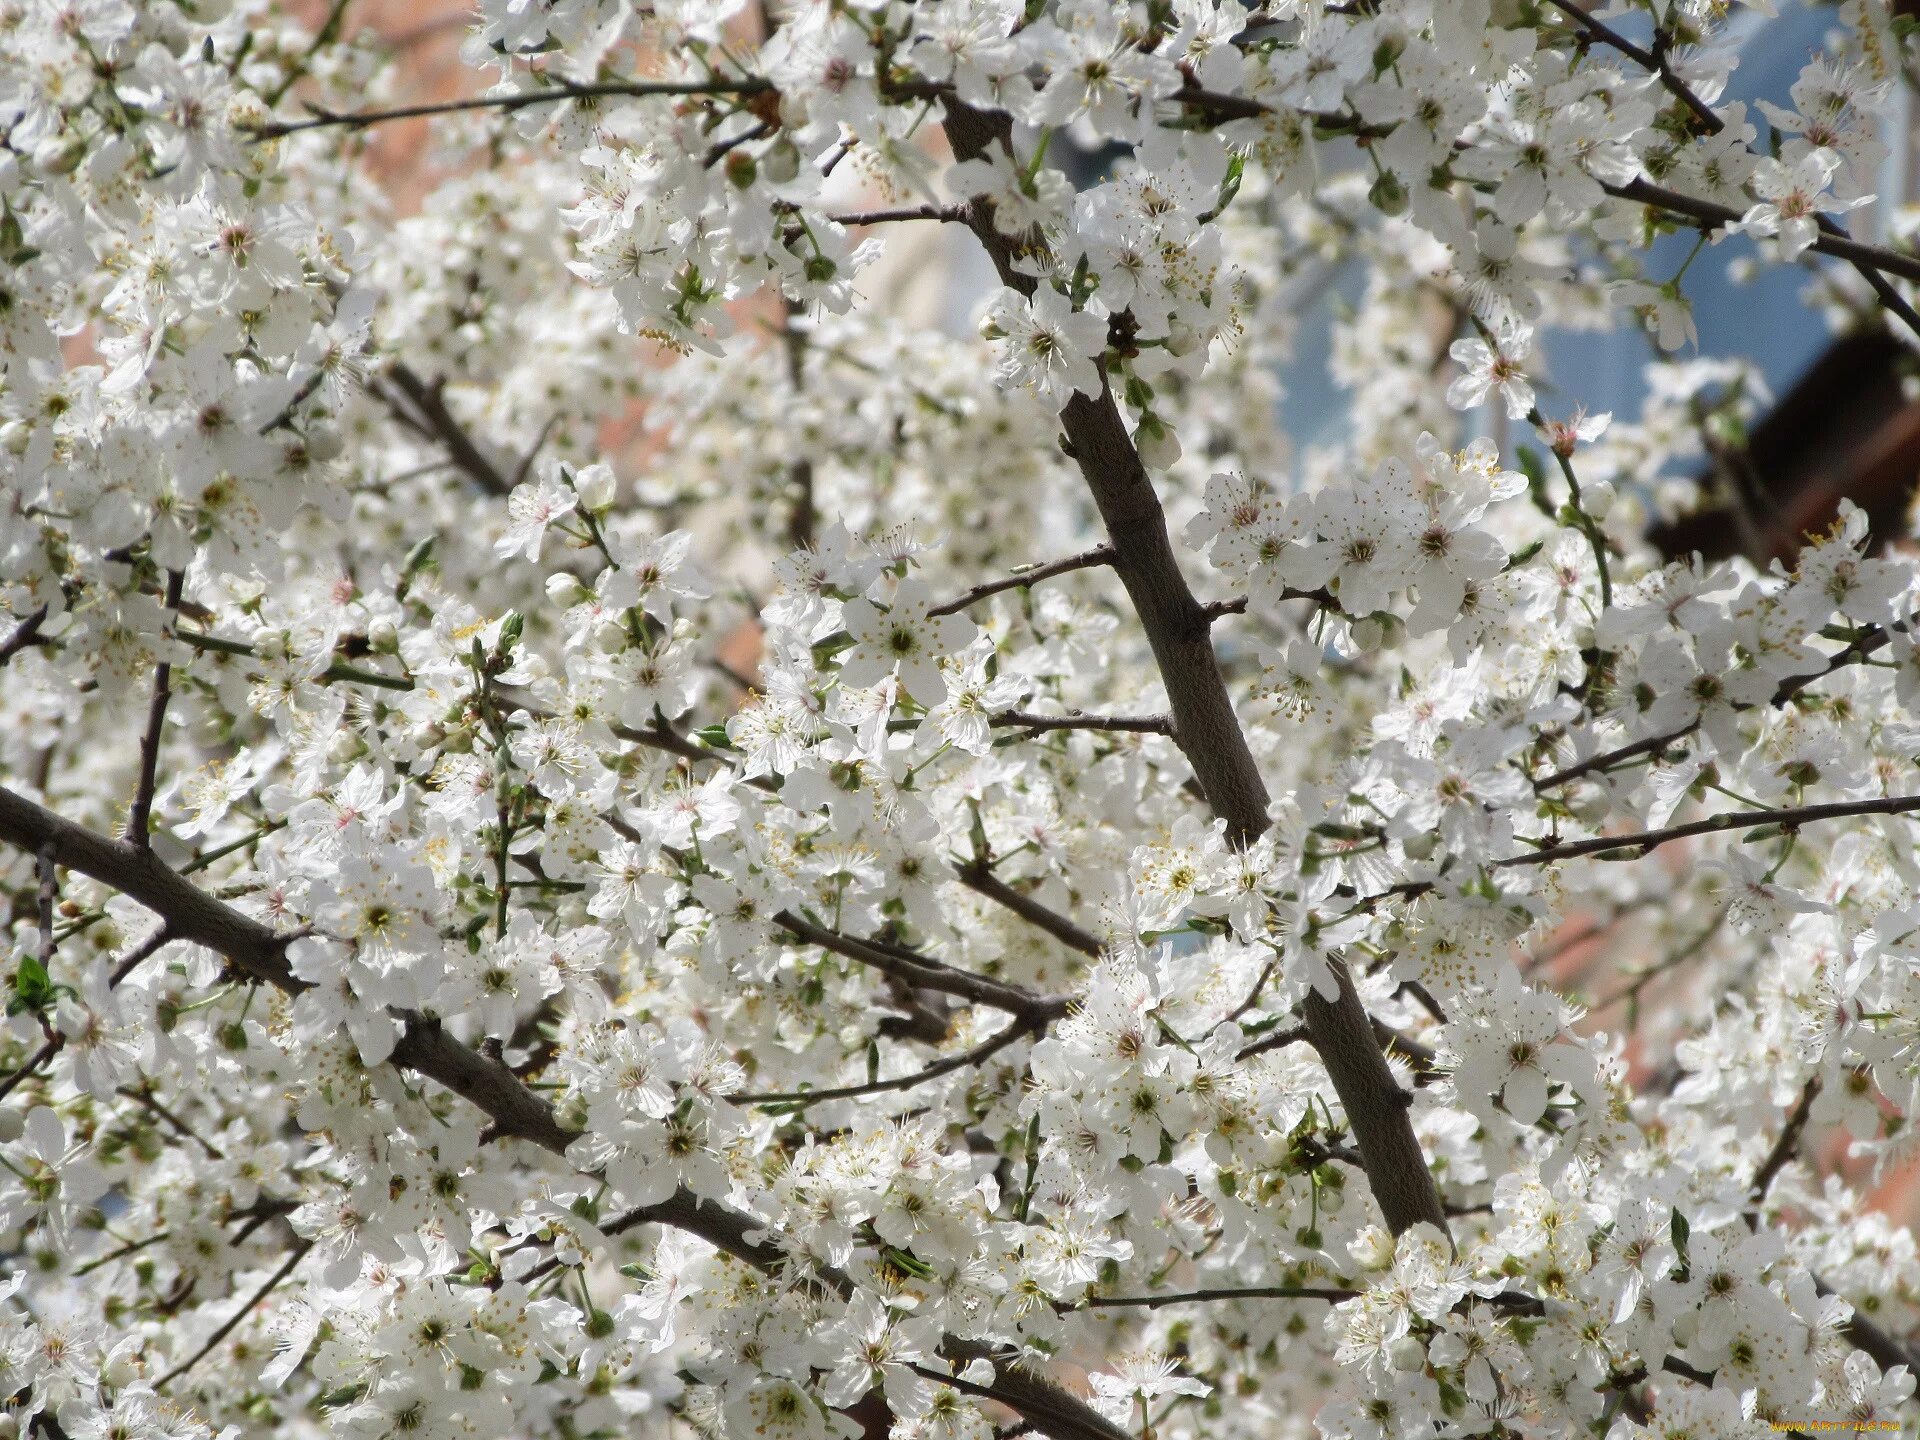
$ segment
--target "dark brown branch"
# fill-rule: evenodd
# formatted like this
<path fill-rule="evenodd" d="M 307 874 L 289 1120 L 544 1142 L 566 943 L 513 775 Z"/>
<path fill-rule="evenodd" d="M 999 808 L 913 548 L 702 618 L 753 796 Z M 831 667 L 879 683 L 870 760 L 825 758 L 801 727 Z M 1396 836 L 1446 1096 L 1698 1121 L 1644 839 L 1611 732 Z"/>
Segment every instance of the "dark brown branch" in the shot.
<path fill-rule="evenodd" d="M 753 95 L 771 90 L 771 83 L 758 77 L 729 81 L 646 82 L 641 81 L 582 84 L 564 83 L 537 91 L 335 113 L 314 108 L 313 118 L 244 127 L 253 140 L 266 140 L 306 131 L 335 128 L 357 131 L 385 122 L 453 113 L 490 110 L 509 113 L 544 104 L 554 104 L 574 100 L 622 97 L 725 95 Z"/>
<path fill-rule="evenodd" d="M 1697 720 L 1669 732 L 1640 739 L 1575 763 L 1533 782 L 1537 794 L 1644 755 L 1654 754 L 1698 731 L 1701 725 Z M 1870 627 L 1829 660 L 1822 669 L 1784 679 L 1766 703 L 1775 707 L 1784 705 L 1810 686 L 1847 666 L 1869 658 L 1891 642 L 1889 630 L 1877 626 Z M 1753 704 L 1741 703 L 1733 707 L 1740 710 L 1756 708 Z"/>
<path fill-rule="evenodd" d="M 955 866 L 955 874 L 963 884 L 1051 935 L 1065 945 L 1091 958 L 1098 958 L 1105 948 L 1098 938 L 1069 919 L 1005 883 L 981 861 Z"/>
<path fill-rule="evenodd" d="M 406 426 L 443 446 L 453 464 L 485 493 L 503 497 L 512 492 L 512 479 L 478 447 L 477 442 L 445 406 L 442 382 L 427 383 L 403 361 L 390 364 L 383 380 L 369 387 Z"/>
<path fill-rule="evenodd" d="M 194 1141 L 211 1159 L 224 1159 L 223 1151 L 198 1133 L 149 1091 L 128 1086 L 120 1086 L 115 1089 L 117 1094 L 132 1101 L 162 1122 L 182 1138 Z"/>
<path fill-rule="evenodd" d="M 1134 717 L 1094 715 L 1073 711 L 1061 716 L 1049 716 L 1010 709 L 993 716 L 992 723 L 998 726 L 1024 729 L 1036 733 L 1066 730 L 1082 730 L 1124 733 L 1148 733 L 1169 736 L 1173 734 L 1172 720 L 1167 716 L 1159 715 Z"/>
<path fill-rule="evenodd" d="M 924 205 L 915 207 L 832 214 L 829 218 L 835 222 L 849 227 L 915 221 L 937 221 L 945 223 L 965 222 L 967 215 L 966 207 Z"/>
<path fill-rule="evenodd" d="M 1920 282 L 1920 257 L 1855 240 L 1836 223 L 1824 218 L 1812 249 L 1850 262 L 1864 274 L 1869 269 Z M 1683 217 L 1710 228 L 1719 228 L 1741 219 L 1741 212 L 1722 205 L 1661 187 L 1642 178 L 1623 185 L 1601 182 L 1607 194 Z M 1272 108 L 1256 100 L 1189 87 L 1173 95 L 1170 99 L 1195 110 L 1212 122 L 1261 118 L 1274 112 Z M 1343 123 L 1349 133 L 1371 135 L 1385 132 L 1350 123 Z M 1312 117 L 1335 122 L 1349 122 L 1351 117 Z"/>
<path fill-rule="evenodd" d="M 1622 185 L 1603 183 L 1603 187 L 1610 195 L 1688 218 L 1709 228 L 1720 228 L 1741 219 L 1741 211 L 1662 187 L 1641 178 Z M 1824 227 L 1810 247 L 1823 253 L 1912 281 L 1920 281 L 1920 257 L 1861 242 L 1833 228 Z"/>
<path fill-rule="evenodd" d="M 18 1069 L 0 1081 L 0 1100 L 4 1098 L 23 1081 L 39 1071 L 64 1048 L 68 1038 L 63 1031 L 50 1036 L 37 1052 Z M 108 986 L 110 990 L 123 981 L 132 971 L 173 939 L 164 925 L 121 959 L 109 976 Z"/>
<path fill-rule="evenodd" d="M 1175 734 L 1213 811 L 1225 819 L 1234 842 L 1248 845 L 1268 828 L 1269 795 L 1228 695 L 1211 640 L 1211 618 L 1187 585 L 1170 542 L 1165 514 L 1109 387 L 1096 396 L 1075 393 L 1061 410 L 1061 425 L 1114 548 L 1112 563 L 1143 626 L 1169 698 Z M 1407 1103 L 1374 1037 L 1371 1022 L 1344 966 L 1335 963 L 1336 994 L 1332 1001 L 1312 991 L 1303 1006 L 1312 1037 L 1367 1162 L 1366 1172 L 1383 1216 L 1396 1234 L 1423 1220 L 1448 1234 L 1445 1212 L 1407 1112 Z M 956 160 L 978 159 L 996 145 L 1011 156 L 1011 122 L 947 97 L 945 129 Z M 1006 284 L 1030 296 L 1036 282 L 1015 265 L 1014 243 L 995 228 L 989 205 L 976 198 L 969 223 Z"/>
<path fill-rule="evenodd" d="M 198 1350 L 155 1382 L 155 1391 L 163 1391 L 173 1381 L 191 1370 L 210 1353 L 281 1283 L 288 1278 L 314 1246 L 314 1240 L 300 1240 L 280 1268 L 218 1328 Z"/>
<path fill-rule="evenodd" d="M 1309 1041 L 1309 1033 L 1304 1024 L 1275 1030 L 1249 1043 L 1240 1050 L 1235 1057 L 1237 1061 L 1244 1061 L 1260 1055 Z"/>
<path fill-rule="evenodd" d="M 125 835 L 131 844 L 144 848 L 150 843 L 150 816 L 158 780 L 158 763 L 166 715 L 171 697 L 171 662 L 163 659 L 156 666 L 147 717 L 139 748 L 139 776 L 129 809 Z M 169 571 L 164 603 L 170 613 L 169 626 L 177 623 L 184 578 L 182 571 Z"/>
<path fill-rule="evenodd" d="M 1362 1292 L 1338 1287 L 1288 1286 L 1258 1286 L 1119 1297 L 1087 1297 L 1083 1303 L 1088 1308 L 1137 1307 L 1155 1309 L 1174 1304 L 1219 1302 L 1254 1299 L 1302 1299 L 1321 1300 L 1336 1304 L 1356 1298 Z"/>
<path fill-rule="evenodd" d="M 1819 1092 L 1821 1083 L 1819 1075 L 1815 1074 L 1806 1081 L 1797 1102 L 1788 1116 L 1774 1145 L 1756 1172 L 1748 1191 L 1749 1208 L 1745 1217 L 1750 1228 L 1758 1229 L 1759 1213 L 1773 1182 L 1795 1152 L 1808 1122 L 1813 1103 Z"/>
<path fill-rule="evenodd" d="M 849 936 L 823 927 L 788 909 L 775 914 L 774 921 L 802 940 L 841 955 L 893 977 L 914 988 L 932 990 L 953 995 L 1006 1012 L 1034 1023 L 1049 1023 L 1067 1010 L 1066 997 L 1049 997 L 947 965 L 905 949 Z"/>
<path fill-rule="evenodd" d="M 1877 814 L 1897 814 L 1920 810 L 1920 795 L 1877 798 L 1789 808 L 1724 813 L 1675 826 L 1620 835 L 1603 835 L 1552 846 L 1495 861 L 1492 868 L 1545 864 L 1596 854 L 1637 849 L 1643 854 L 1672 841 L 1708 834 L 1732 832 L 1775 824 L 1787 830 L 1812 822 Z"/>
<path fill-rule="evenodd" d="M 1664 45 L 1648 52 L 1567 0 L 1548 0 L 1554 7 L 1574 20 L 1587 39 L 1608 45 L 1658 76 L 1665 89 L 1684 105 L 1697 125 L 1708 135 L 1720 134 L 1725 123 L 1666 62 Z M 1858 256 L 1847 255 L 1849 262 L 1874 292 L 1881 304 L 1906 325 L 1920 339 L 1920 315 L 1886 278 L 1883 264 Z M 1825 214 L 1815 217 L 1823 236 L 1849 246 L 1855 243 L 1846 228 Z M 1828 253 L 1843 254 L 1840 250 L 1830 248 Z"/>
<path fill-rule="evenodd" d="M 739 1094 L 723 1097 L 735 1105 L 754 1105 L 780 1103 L 809 1104 L 911 1089 L 958 1070 L 977 1065 L 1039 1027 L 1033 1020 L 1021 1017 L 987 1040 L 961 1053 L 933 1063 L 909 1075 L 840 1088 L 780 1093 Z"/>
<path fill-rule="evenodd" d="M 28 646 L 39 642 L 39 632 L 48 617 L 49 611 L 47 606 L 43 605 L 19 621 L 4 641 L 0 641 L 0 667 L 4 667 L 16 653 Z"/>
<path fill-rule="evenodd" d="M 91 832 L 0 786 L 0 841 L 35 853 L 51 842 L 59 863 L 118 890 L 164 918 L 169 936 L 214 948 L 247 975 L 294 995 L 308 987 L 289 970 L 283 950 L 290 939 L 200 890 L 144 849 Z M 563 1157 L 574 1135 L 561 1126 L 551 1107 L 497 1059 L 479 1053 L 446 1034 L 437 1021 L 399 1011 L 405 1029 L 390 1062 L 440 1083 L 489 1115 L 493 1135 L 519 1137 Z M 636 1218 L 679 1228 L 766 1272 L 785 1270 L 787 1253 L 772 1240 L 748 1238 L 769 1229 L 765 1220 L 698 1197 L 683 1187 L 665 1201 L 636 1213 Z M 1046 1381 L 1011 1370 L 981 1393 L 1011 1407 L 1059 1440 L 1127 1440 L 1127 1436 L 1079 1400 Z M 982 1348 L 970 1342 L 948 1340 L 942 1352 L 969 1359 Z M 1065 1001 L 1035 1000 L 1033 1014 L 1064 1013 Z M 822 1270 L 820 1279 L 846 1294 L 846 1277 Z"/>
<path fill-rule="evenodd" d="M 1568 0 L 1546 0 L 1552 7 L 1569 17 L 1589 40 L 1607 45 L 1636 62 L 1643 68 L 1659 76 L 1664 86 L 1685 105 L 1702 128 L 1709 134 L 1718 134 L 1724 127 L 1724 123 L 1666 62 L 1663 57 L 1636 44 Z"/>
<path fill-rule="evenodd" d="M 1903 1364 L 1912 1373 L 1920 1370 L 1920 1360 L 1906 1346 L 1888 1334 L 1865 1316 L 1856 1305 L 1852 1316 L 1841 1330 L 1849 1342 L 1873 1359 L 1884 1371 Z M 1839 1294 L 1814 1274 L 1813 1279 L 1817 1294 L 1823 1297 Z"/>
<path fill-rule="evenodd" d="M 1108 543 L 1063 559 L 1018 570 L 1006 578 L 977 585 L 958 597 L 930 609 L 928 613 L 935 616 L 956 613 L 983 599 L 1010 589 L 1024 588 L 1056 576 L 1083 569 L 1111 565 L 1115 549 Z"/>

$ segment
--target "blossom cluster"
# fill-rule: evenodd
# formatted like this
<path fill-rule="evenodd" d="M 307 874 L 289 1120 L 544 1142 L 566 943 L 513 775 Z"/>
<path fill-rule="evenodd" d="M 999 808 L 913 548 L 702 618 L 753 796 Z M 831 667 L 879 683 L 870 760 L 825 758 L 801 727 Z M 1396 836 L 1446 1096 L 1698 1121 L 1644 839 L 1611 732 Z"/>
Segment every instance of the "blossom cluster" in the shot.
<path fill-rule="evenodd" d="M 0 1426 L 44 1436 L 576 1437 L 690 1429 L 729 1440 L 1460 1436 L 1760 1436 L 1812 1421 L 1913 1427 L 1920 1248 L 1868 1195 L 1912 1155 L 1920 1094 L 1920 564 L 1850 505 L 1775 564 L 1660 553 L 1653 523 L 1706 504 L 1768 397 L 1752 362 L 1697 354 L 1685 279 L 1695 264 L 1803 266 L 1817 319 L 1900 326 L 1913 256 L 1842 233 L 1880 173 L 1882 116 L 1915 69 L 1906 27 L 1853 0 L 1784 96 L 1727 102 L 1740 25 L 1719 6 L 1201 0 L 482 1 L 462 45 L 475 93 L 430 109 L 444 175 L 403 206 L 359 163 L 367 132 L 418 116 L 391 48 L 340 4 L 305 25 L 262 1 L 34 0 L 0 18 L 0 872 L 8 924 L 0 1076 Z M 1645 328 L 1648 394 L 1637 415 L 1588 414 L 1545 356 L 1558 329 Z M 1351 272 L 1326 362 L 1352 423 L 1309 446 L 1282 423 L 1280 374 L 1310 300 Z M 926 272 L 976 277 L 966 326 L 927 325 Z"/>

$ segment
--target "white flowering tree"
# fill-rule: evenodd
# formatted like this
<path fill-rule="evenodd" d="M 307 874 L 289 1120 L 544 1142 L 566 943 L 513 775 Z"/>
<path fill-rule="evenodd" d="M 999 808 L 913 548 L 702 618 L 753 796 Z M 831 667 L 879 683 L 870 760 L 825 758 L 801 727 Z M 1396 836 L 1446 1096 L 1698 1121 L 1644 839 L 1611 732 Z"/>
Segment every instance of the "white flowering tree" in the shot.
<path fill-rule="evenodd" d="M 0 16 L 0 872 L 10 919 L 0 1086 L 0 1430 L 74 1440 L 255 1436 L 957 1440 L 1486 1436 L 1727 1437 L 1913 1427 L 1920 1253 L 1864 1194 L 1911 1154 L 1920 1078 L 1920 569 L 1848 512 L 1785 567 L 1664 559 L 1646 533 L 1696 502 L 1706 454 L 1736 466 L 1762 387 L 1742 357 L 1693 353 L 1688 271 L 1798 266 L 1809 327 L 1884 324 L 1914 342 L 1920 257 L 1851 234 L 1885 157 L 1877 131 L 1916 63 L 1879 0 L 1848 0 L 1782 105 L 1725 100 L 1743 18 L 1702 0 L 949 0 L 484 0 L 466 41 L 473 99 L 405 106 L 407 67 L 339 0 L 293 18 L 257 0 L 14 0 Z M 1342 276 L 1330 366 L 1351 413 L 1336 446 L 1290 444 L 1275 381 L 1307 300 Z M 1587 415 L 1536 337 L 1623 324 L 1663 347 L 1638 416 Z M 428 113 L 446 179 L 403 215 L 363 161 L 370 136 Z M 899 298 L 910 274 L 945 276 L 982 331 L 955 339 Z"/>

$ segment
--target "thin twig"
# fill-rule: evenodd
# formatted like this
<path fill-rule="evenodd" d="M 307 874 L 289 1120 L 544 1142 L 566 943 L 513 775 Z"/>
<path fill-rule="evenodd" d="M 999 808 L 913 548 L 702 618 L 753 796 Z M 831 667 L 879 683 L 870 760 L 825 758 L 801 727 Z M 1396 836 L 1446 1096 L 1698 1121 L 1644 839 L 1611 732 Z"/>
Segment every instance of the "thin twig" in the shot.
<path fill-rule="evenodd" d="M 830 930 L 788 909 L 775 914 L 774 921 L 801 939 L 892 976 L 913 987 L 951 994 L 1034 1021 L 1050 1020 L 1066 1012 L 1068 1002 L 1065 997 L 1049 997 L 944 964 L 931 958 L 883 942 L 862 940 Z"/>
<path fill-rule="evenodd" d="M 299 1242 L 278 1270 L 226 1321 L 220 1326 L 196 1352 L 155 1382 L 154 1389 L 163 1392 L 171 1382 L 192 1369 L 209 1354 L 281 1283 L 288 1278 L 301 1261 L 311 1250 L 315 1242 L 309 1238 Z"/>
<path fill-rule="evenodd" d="M 48 617 L 49 611 L 47 606 L 43 605 L 19 621 L 4 641 L 0 641 L 0 668 L 8 663 L 15 654 L 25 647 L 39 642 L 39 632 Z"/>
<path fill-rule="evenodd" d="M 146 722 L 139 749 L 139 776 L 128 814 L 125 837 L 129 843 L 145 849 L 150 843 L 150 816 L 158 780 L 158 763 L 166 715 L 171 696 L 171 663 L 163 658 L 156 666 Z M 181 570 L 170 570 L 164 603 L 172 617 L 170 623 L 177 624 L 184 577 Z"/>
<path fill-rule="evenodd" d="M 504 498 L 513 488 L 513 481 L 483 450 L 445 405 L 442 382 L 428 383 L 402 361 L 390 364 L 384 378 L 368 387 L 403 424 L 442 446 L 455 466 L 486 493 Z"/>
<path fill-rule="evenodd" d="M 132 1101 L 164 1123 L 181 1137 L 196 1142 L 211 1159 L 224 1159 L 224 1152 L 202 1136 L 148 1091 L 128 1086 L 116 1087 L 116 1094 Z"/>
<path fill-rule="evenodd" d="M 1362 1292 L 1340 1287 L 1287 1286 L 1255 1286 L 1191 1291 L 1137 1296 L 1088 1297 L 1080 1303 L 1089 1308 L 1134 1307 L 1156 1309 L 1175 1304 L 1208 1303 L 1258 1299 L 1302 1299 L 1321 1300 L 1336 1304 L 1356 1298 Z M 1071 1310 L 1075 1306 L 1067 1305 L 1061 1308 Z"/>
<path fill-rule="evenodd" d="M 1643 854 L 1672 841 L 1708 834 L 1724 833 L 1773 825 L 1788 829 L 1823 820 L 1879 814 L 1900 814 L 1920 809 L 1920 794 L 1745 812 L 1724 812 L 1701 820 L 1669 827 L 1617 835 L 1603 835 L 1543 848 L 1492 862 L 1492 869 L 1544 864 L 1620 850 L 1638 850 Z"/>
<path fill-rule="evenodd" d="M 1105 948 L 1097 937 L 1071 920 L 1002 881 L 983 861 L 955 865 L 955 873 L 963 884 L 1051 935 L 1065 945 L 1091 958 L 1098 958 Z"/>
<path fill-rule="evenodd" d="M 1102 544 L 1080 553 L 1056 561 L 1020 569 L 1003 579 L 976 585 L 961 595 L 929 610 L 929 615 L 937 616 L 956 613 L 989 596 L 1011 589 L 1027 587 L 1053 577 L 1079 570 L 1112 564 L 1115 552 L 1111 544 Z"/>
<path fill-rule="evenodd" d="M 1036 1029 L 1035 1023 L 1025 1018 L 1016 1018 L 1013 1023 L 987 1040 L 960 1054 L 943 1059 L 909 1075 L 840 1088 L 781 1093 L 737 1094 L 723 1097 L 735 1105 L 756 1105 L 782 1103 L 808 1104 L 825 1101 L 847 1099 L 895 1091 L 908 1090 L 955 1071 L 977 1065 Z"/>
<path fill-rule="evenodd" d="M 68 1037 L 64 1032 L 57 1032 L 48 1038 L 38 1051 L 16 1070 L 0 1081 L 0 1100 L 4 1098 L 26 1079 L 40 1070 L 65 1047 Z M 140 964 L 155 953 L 173 938 L 166 926 L 162 926 L 129 953 L 116 966 L 109 976 L 108 985 L 109 991 L 117 986 Z"/>
<path fill-rule="evenodd" d="M 1821 1087 L 1821 1077 L 1816 1073 L 1805 1082 L 1797 1102 L 1789 1114 L 1775 1143 L 1756 1172 L 1747 1192 L 1749 1204 L 1745 1217 L 1750 1228 L 1757 1229 L 1760 1221 L 1760 1211 L 1772 1184 L 1796 1150 L 1807 1125 L 1813 1103 Z"/>
<path fill-rule="evenodd" d="M 850 227 L 914 221 L 937 221 L 945 223 L 964 223 L 968 213 L 964 206 L 950 206 L 925 205 L 915 207 L 832 214 L 829 218 L 835 222 Z"/>
<path fill-rule="evenodd" d="M 721 95 L 749 95 L 763 93 L 773 88 L 768 80 L 751 77 L 742 79 L 675 82 L 613 82 L 589 84 L 567 83 L 536 91 L 336 113 L 316 109 L 313 118 L 243 127 L 253 140 L 266 140 L 306 131 L 335 128 L 357 131 L 385 122 L 445 114 L 489 110 L 510 113 L 538 105 L 597 98 L 622 97 Z"/>
<path fill-rule="evenodd" d="M 1076 710 L 1060 716 L 1043 715 L 1017 710 L 1008 710 L 992 716 L 992 724 L 999 726 L 1024 729 L 1035 733 L 1069 730 L 1103 731 L 1121 733 L 1147 733 L 1171 736 L 1174 731 L 1170 717 L 1161 715 L 1131 717 L 1125 716 L 1091 715 Z"/>

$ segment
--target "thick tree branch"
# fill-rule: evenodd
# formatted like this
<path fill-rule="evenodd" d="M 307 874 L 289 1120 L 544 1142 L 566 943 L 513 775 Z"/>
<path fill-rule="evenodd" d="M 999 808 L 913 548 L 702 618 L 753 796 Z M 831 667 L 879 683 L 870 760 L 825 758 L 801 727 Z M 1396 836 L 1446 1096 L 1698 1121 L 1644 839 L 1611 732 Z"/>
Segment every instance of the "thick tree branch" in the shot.
<path fill-rule="evenodd" d="M 205 893 L 160 862 L 151 851 L 89 831 L 0 786 L 0 841 L 34 853 L 50 843 L 59 863 L 118 890 L 163 917 L 173 937 L 205 945 L 227 957 L 242 972 L 293 995 L 307 988 L 288 968 L 283 949 L 290 939 Z M 442 1084 L 488 1114 L 498 1135 L 520 1137 L 562 1157 L 575 1136 L 560 1125 L 551 1107 L 499 1061 L 479 1053 L 444 1033 L 438 1022 L 402 1012 L 405 1029 L 391 1062 Z M 683 1187 L 667 1200 L 645 1210 L 644 1219 L 682 1229 L 766 1272 L 781 1271 L 789 1264 L 785 1250 L 761 1236 L 770 1227 L 757 1218 L 700 1198 Z M 1127 1436 L 1076 1398 L 1046 1380 L 1009 1369 L 979 1392 L 1010 1407 L 1059 1440 L 1128 1440 Z M 942 1350 L 959 1364 L 986 1349 L 973 1342 L 948 1340 Z M 1065 1002 L 1030 1001 L 1028 1014 L 1051 1014 Z M 845 1279 L 828 1272 L 822 1278 L 844 1293 Z"/>
<path fill-rule="evenodd" d="M 1228 696 L 1211 642 L 1211 618 L 1190 589 L 1172 551 L 1165 514 L 1109 388 L 1093 398 L 1076 392 L 1060 413 L 1069 445 L 1101 515 L 1114 553 L 1112 562 L 1142 623 L 1169 698 L 1177 739 L 1215 813 L 1225 819 L 1235 843 L 1247 845 L 1267 829 L 1269 796 Z M 1366 1173 L 1383 1215 L 1396 1234 L 1423 1220 L 1449 1233 L 1443 1206 L 1407 1113 L 1408 1097 L 1395 1082 L 1349 975 L 1335 963 L 1337 990 L 1333 1000 L 1311 992 L 1302 1007 L 1313 1039 L 1366 1160 Z M 979 158 L 996 144 L 1012 156 L 1010 122 L 950 98 L 945 101 L 945 130 L 956 160 Z M 1035 282 L 1014 266 L 1014 243 L 995 228 L 988 206 L 976 198 L 969 223 L 994 262 L 1004 283 L 1031 295 Z"/>

